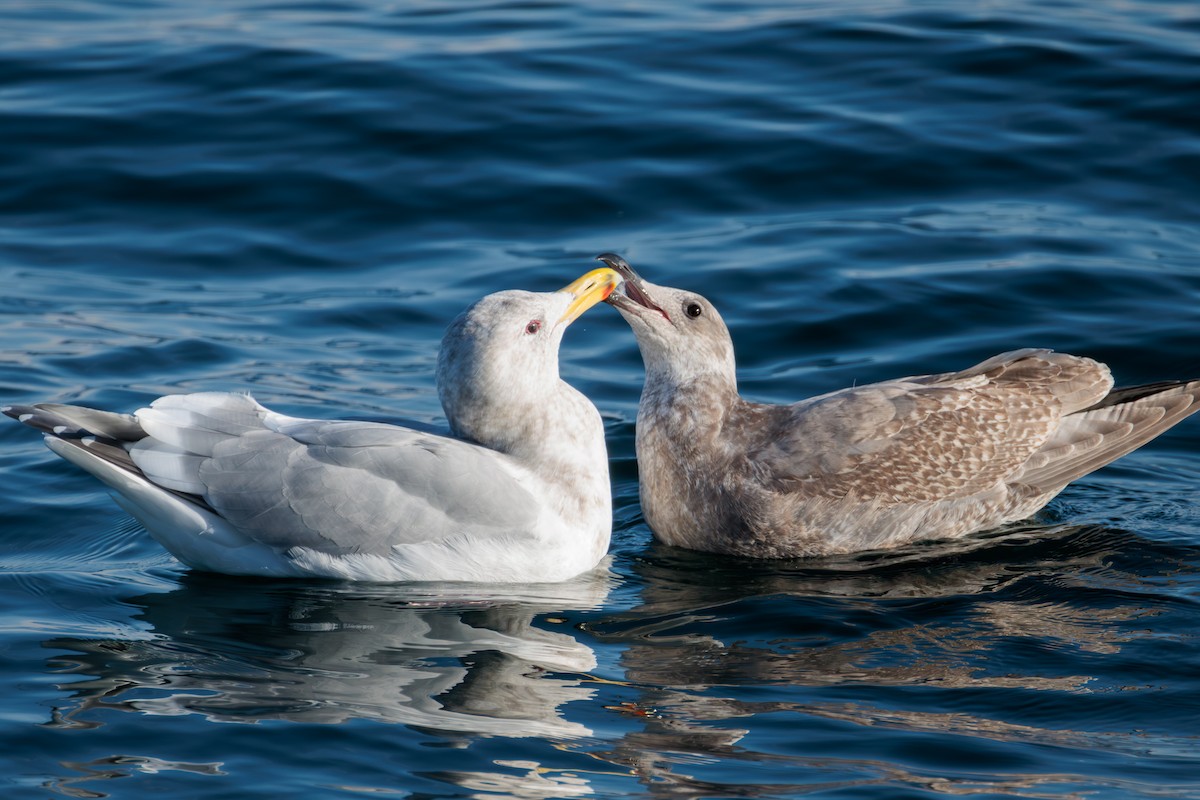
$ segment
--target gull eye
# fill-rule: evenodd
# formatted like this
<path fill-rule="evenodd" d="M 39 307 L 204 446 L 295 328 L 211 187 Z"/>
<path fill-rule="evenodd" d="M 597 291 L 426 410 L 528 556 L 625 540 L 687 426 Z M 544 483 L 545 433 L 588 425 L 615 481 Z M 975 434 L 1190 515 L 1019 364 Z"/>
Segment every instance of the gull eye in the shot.
<path fill-rule="evenodd" d="M 528 322 L 525 328 L 525 334 L 535 334 L 539 332 L 542 324 L 541 320 L 534 319 Z"/>
<path fill-rule="evenodd" d="M 688 317 L 695 318 L 701 316 L 703 310 L 701 305 L 695 302 L 691 302 L 686 306 L 685 311 Z"/>

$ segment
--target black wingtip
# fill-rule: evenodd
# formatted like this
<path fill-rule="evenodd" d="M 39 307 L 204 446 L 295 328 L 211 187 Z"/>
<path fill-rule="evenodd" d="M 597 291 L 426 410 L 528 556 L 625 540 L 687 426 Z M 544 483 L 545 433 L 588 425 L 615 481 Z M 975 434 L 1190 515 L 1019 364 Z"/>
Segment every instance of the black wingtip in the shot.
<path fill-rule="evenodd" d="M 1135 386 L 1116 388 L 1097 403 L 1079 413 L 1085 413 L 1093 410 L 1136 401 L 1175 388 L 1188 385 L 1197 382 L 1193 381 L 1163 381 Z"/>
<path fill-rule="evenodd" d="M 0 408 L 0 412 L 9 417 L 36 428 L 42 429 L 40 425 L 36 424 L 37 410 L 35 406 L 15 405 L 7 405 Z"/>
<path fill-rule="evenodd" d="M 94 436 L 91 432 L 75 424 L 55 412 L 45 404 L 29 406 L 18 405 L 0 407 L 0 412 L 30 427 L 57 438 L 70 439 L 77 439 Z"/>

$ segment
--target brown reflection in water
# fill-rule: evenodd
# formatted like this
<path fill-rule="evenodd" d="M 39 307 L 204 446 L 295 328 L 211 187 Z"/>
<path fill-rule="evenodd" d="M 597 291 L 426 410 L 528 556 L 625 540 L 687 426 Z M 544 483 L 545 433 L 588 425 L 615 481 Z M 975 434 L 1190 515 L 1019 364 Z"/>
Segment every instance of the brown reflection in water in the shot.
<path fill-rule="evenodd" d="M 1144 688 L 1103 685 L 1099 676 L 1080 671 L 1062 674 L 1061 667 L 1095 663 L 1072 655 L 1112 656 L 1140 635 L 1134 625 L 1152 612 L 1128 602 L 1102 606 L 1069 591 L 1072 586 L 1095 587 L 1097 576 L 1107 574 L 1109 549 L 1121 534 L 1102 531 L 1081 543 L 1073 542 L 1047 556 L 1036 542 L 1027 558 L 1003 559 L 1014 538 L 983 545 L 1002 549 L 967 558 L 955 548 L 932 564 L 902 553 L 896 562 L 881 558 L 858 570 L 846 565 L 735 569 L 716 563 L 710 573 L 674 571 L 650 560 L 642 567 L 644 603 L 632 611 L 587 623 L 599 640 L 622 644 L 625 676 L 639 691 L 637 700 L 612 710 L 642 724 L 597 757 L 630 769 L 651 794 L 675 796 L 779 796 L 856 786 L 905 787 L 950 794 L 998 793 L 1024 797 L 1082 797 L 1099 784 L 1143 791 L 1145 786 L 1097 776 L 1026 770 L 1017 775 L 989 769 L 922 767 L 870 758 L 818 758 L 777 752 L 778 721 L 765 727 L 755 722 L 770 715 L 795 715 L 798 731 L 826 730 L 814 720 L 832 720 L 869 730 L 946 735 L 1091 752 L 1097 749 L 1135 756 L 1147 745 L 1125 731 L 1075 731 L 1006 721 L 1003 694 L 972 704 L 971 711 L 922 711 L 922 698 L 938 697 L 954 705 L 949 695 L 890 695 L 898 708 L 877 706 L 875 688 L 921 687 L 925 690 L 1015 690 L 1075 694 Z M 1005 654 L 1017 642 L 1067 654 L 1041 671 L 1032 658 L 1014 661 Z M 763 619 L 771 609 L 822 615 L 807 633 L 805 619 Z M 669 553 L 662 559 L 672 568 L 706 562 Z M 804 775 L 804 783 L 753 782 L 756 773 L 776 778 Z M 824 702 L 827 689 L 867 690 L 858 703 L 841 692 Z M 743 782 L 721 782 L 740 763 L 747 765 Z M 1040 582 L 996 596 L 1032 576 Z M 1031 536 L 1018 530 L 1015 546 L 1019 552 Z M 744 699 L 768 696 L 779 686 L 778 700 Z"/>

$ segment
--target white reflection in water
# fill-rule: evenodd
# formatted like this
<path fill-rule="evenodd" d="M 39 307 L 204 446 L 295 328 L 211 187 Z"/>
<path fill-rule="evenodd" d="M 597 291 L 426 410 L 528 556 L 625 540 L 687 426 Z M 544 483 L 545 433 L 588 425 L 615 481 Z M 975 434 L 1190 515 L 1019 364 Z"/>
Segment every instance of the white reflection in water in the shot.
<path fill-rule="evenodd" d="M 547 800 L 551 798 L 576 798 L 595 794 L 586 776 L 571 771 L 548 769 L 536 761 L 506 760 L 496 762 L 497 766 L 511 770 L 511 772 L 461 771 L 431 773 L 428 777 L 435 777 L 464 788 L 470 792 L 467 796 L 479 800 L 499 800 L 503 798 L 526 800 Z"/>
<path fill-rule="evenodd" d="M 566 630 L 549 630 L 533 621 L 538 614 L 598 608 L 610 592 L 611 576 L 603 570 L 565 584 L 504 589 L 462 586 L 358 587 L 237 582 L 218 578 L 191 578 L 181 590 L 130 599 L 150 628 L 149 637 L 120 639 L 53 639 L 45 647 L 70 653 L 50 660 L 62 672 L 88 677 L 59 687 L 72 695 L 56 712 L 53 725 L 94 727 L 103 724 L 104 710 L 117 710 L 159 715 L 199 714 L 218 721 L 282 720 L 333 724 L 352 719 L 369 719 L 447 731 L 572 739 L 592 733 L 586 727 L 563 717 L 563 704 L 592 698 L 593 690 L 572 676 L 595 668 L 595 653 Z"/>

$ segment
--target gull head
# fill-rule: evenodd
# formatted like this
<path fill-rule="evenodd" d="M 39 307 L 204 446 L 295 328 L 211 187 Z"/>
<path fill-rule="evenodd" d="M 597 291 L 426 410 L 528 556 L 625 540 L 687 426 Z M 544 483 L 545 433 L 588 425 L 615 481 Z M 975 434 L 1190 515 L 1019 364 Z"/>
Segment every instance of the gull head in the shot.
<path fill-rule="evenodd" d="M 728 329 L 717 310 L 709 300 L 693 292 L 653 284 L 640 277 L 622 257 L 606 252 L 598 257 L 624 280 L 619 290 L 610 294 L 606 301 L 617 309 L 633 329 L 646 367 L 648 380 L 664 379 L 679 385 L 698 378 L 715 378 L 732 386 L 736 386 L 733 344 Z"/>
<path fill-rule="evenodd" d="M 566 385 L 560 381 L 558 353 L 565 329 L 589 308 L 607 298 L 622 281 L 620 275 L 608 267 L 589 272 L 559 291 L 542 293 L 513 290 L 487 295 L 459 315 L 450 325 L 442 340 L 437 367 L 438 395 L 454 434 L 496 449 L 510 450 L 513 440 L 529 434 L 528 427 L 551 412 Z"/>

